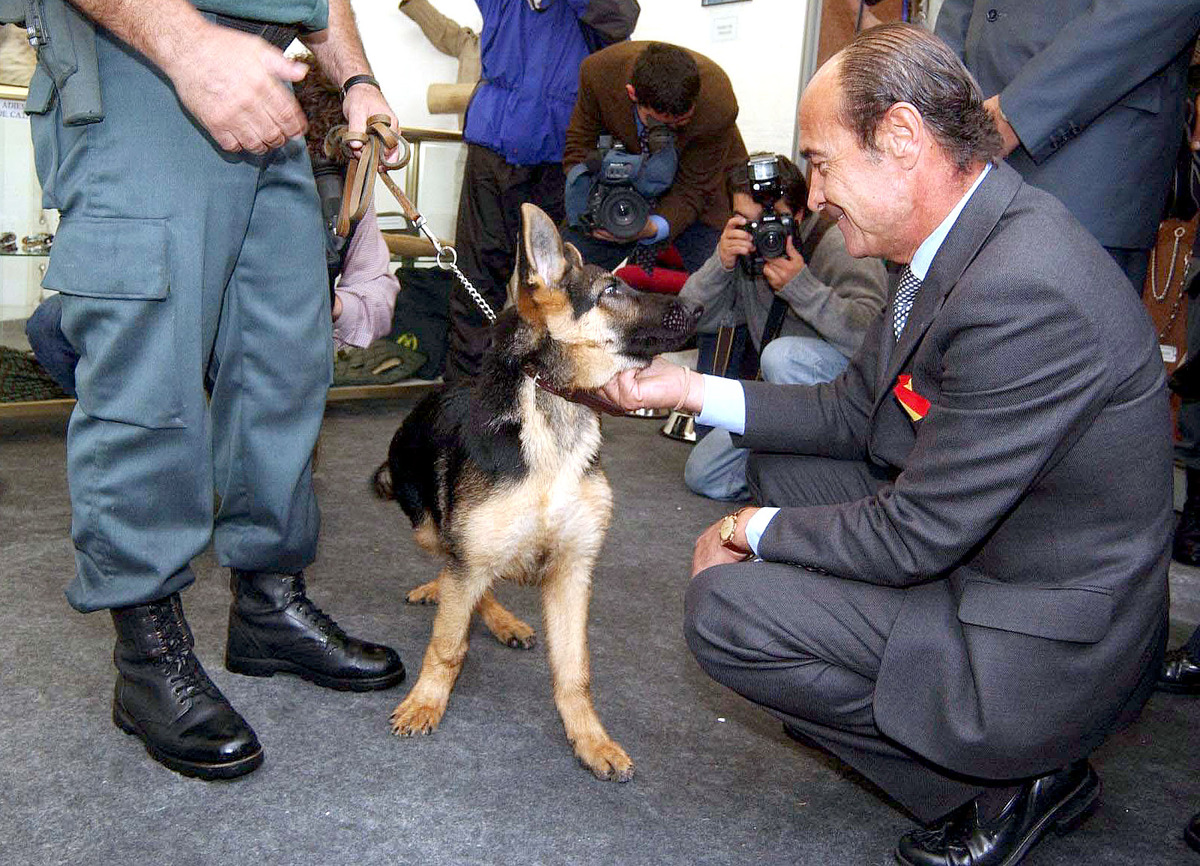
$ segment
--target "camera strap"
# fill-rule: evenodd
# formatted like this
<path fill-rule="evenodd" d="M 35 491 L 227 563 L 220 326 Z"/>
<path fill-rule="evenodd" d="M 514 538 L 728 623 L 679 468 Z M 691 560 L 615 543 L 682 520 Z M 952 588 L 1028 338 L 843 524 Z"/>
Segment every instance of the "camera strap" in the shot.
<path fill-rule="evenodd" d="M 325 155 L 331 159 L 343 158 L 347 163 L 346 181 L 336 231 L 342 238 L 349 234 L 352 225 L 359 222 L 373 200 L 374 182 L 377 175 L 396 199 L 410 223 L 427 237 L 437 252 L 436 261 L 439 268 L 452 271 L 491 325 L 496 321 L 496 315 L 488 303 L 457 266 L 457 253 L 454 247 L 442 244 L 430 228 L 426 220 L 400 187 L 388 176 L 388 172 L 408 165 L 412 148 L 403 136 L 392 130 L 388 115 L 372 115 L 367 120 L 367 132 L 363 134 L 350 133 L 346 125 L 334 126 L 325 137 L 324 147 Z M 399 145 L 403 154 L 394 162 L 387 161 L 382 155 Z M 362 143 L 362 149 L 356 153 L 348 144 L 355 141 Z"/>
<path fill-rule="evenodd" d="M 786 301 L 776 293 L 770 307 L 760 343 L 760 350 L 779 336 L 789 307 Z M 798 251 L 807 265 L 820 242 L 828 231 L 836 224 L 834 220 L 822 212 L 810 231 L 801 244 Z"/>

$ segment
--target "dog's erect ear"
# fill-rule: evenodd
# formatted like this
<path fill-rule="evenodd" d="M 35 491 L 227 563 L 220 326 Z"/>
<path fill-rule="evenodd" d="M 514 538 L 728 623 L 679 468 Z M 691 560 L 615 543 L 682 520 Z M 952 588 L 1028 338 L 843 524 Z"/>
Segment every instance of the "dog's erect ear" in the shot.
<path fill-rule="evenodd" d="M 574 245 L 568 242 L 564 242 L 564 253 L 570 269 L 581 269 L 584 265 L 581 253 Z"/>
<path fill-rule="evenodd" d="M 520 280 L 522 289 L 550 288 L 559 285 L 569 265 L 561 238 L 553 222 L 547 214 L 533 204 L 526 203 L 521 205 L 522 225 L 522 255 L 520 259 Z M 575 258 L 579 255 L 575 250 Z"/>

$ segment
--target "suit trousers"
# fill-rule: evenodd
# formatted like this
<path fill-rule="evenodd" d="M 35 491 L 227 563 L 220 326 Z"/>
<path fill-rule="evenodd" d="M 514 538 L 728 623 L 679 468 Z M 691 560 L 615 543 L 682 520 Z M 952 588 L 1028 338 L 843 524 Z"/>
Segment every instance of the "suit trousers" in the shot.
<path fill-rule="evenodd" d="M 565 216 L 564 194 L 565 178 L 560 163 L 545 163 L 532 166 L 511 165 L 490 148 L 472 143 L 468 147 L 457 220 L 455 244 L 459 251 L 459 267 L 497 314 L 504 307 L 521 229 L 520 206 L 526 202 L 533 203 L 547 213 L 557 225 Z M 472 298 L 457 285 L 450 295 L 449 308 L 450 326 L 444 379 L 449 382 L 473 377 L 478 373 L 482 357 L 490 342 L 490 325 Z"/>
<path fill-rule="evenodd" d="M 978 795 L 990 783 L 959 776 L 936 766 L 883 735 L 875 723 L 873 704 L 874 688 L 891 629 L 909 591 L 820 574 L 783 563 L 752 561 L 708 568 L 690 583 L 685 602 L 685 635 L 693 653 L 708 675 L 779 717 L 791 732 L 820 746 L 855 768 L 921 821 L 931 822 Z M 753 500 L 762 505 L 796 506 L 838 503 L 872 495 L 888 478 L 884 471 L 867 463 L 806 456 L 751 453 L 748 474 Z"/>
<path fill-rule="evenodd" d="M 169 81 L 144 59 L 98 28 L 97 51 L 105 118 L 89 126 L 63 126 L 59 105 L 30 119 L 45 206 L 58 208 L 62 216 L 43 285 L 62 293 L 62 332 L 80 358 L 75 372 L 78 401 L 68 426 L 67 459 L 77 571 L 66 597 L 80 611 L 148 602 L 179 591 L 194 579 L 189 562 L 212 542 L 220 564 L 250 570 L 299 572 L 315 557 L 319 519 L 310 466 L 332 372 L 332 335 L 320 207 L 304 142 L 298 138 L 262 156 L 225 153 L 182 109 Z"/>

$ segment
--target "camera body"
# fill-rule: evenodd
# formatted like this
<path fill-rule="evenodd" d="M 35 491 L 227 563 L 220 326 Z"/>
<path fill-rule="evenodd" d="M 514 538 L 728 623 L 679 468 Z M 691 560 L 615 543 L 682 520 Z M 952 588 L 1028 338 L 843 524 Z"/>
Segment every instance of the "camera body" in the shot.
<path fill-rule="evenodd" d="M 791 214 L 779 214 L 773 211 L 765 209 L 759 219 L 747 223 L 743 228 L 750 234 L 758 256 L 764 259 L 777 258 L 786 255 L 786 242 L 789 235 L 795 237 L 795 222 Z"/>
<path fill-rule="evenodd" d="M 798 223 L 791 214 L 779 214 L 774 210 L 775 204 L 784 194 L 777 157 L 773 155 L 752 156 L 747 163 L 747 177 L 751 198 L 764 209 L 759 218 L 747 223 L 742 229 L 750 234 L 755 247 L 755 255 L 742 257 L 744 267 L 753 275 L 761 274 L 766 260 L 786 256 L 788 235 L 797 240 Z"/>
<path fill-rule="evenodd" d="M 588 193 L 586 210 L 581 216 L 581 222 L 590 231 L 603 229 L 621 241 L 633 240 L 640 233 L 651 213 L 651 203 L 635 187 L 646 157 L 644 154 L 631 154 L 609 134 L 599 138 L 596 156 L 599 164 L 594 181 Z"/>

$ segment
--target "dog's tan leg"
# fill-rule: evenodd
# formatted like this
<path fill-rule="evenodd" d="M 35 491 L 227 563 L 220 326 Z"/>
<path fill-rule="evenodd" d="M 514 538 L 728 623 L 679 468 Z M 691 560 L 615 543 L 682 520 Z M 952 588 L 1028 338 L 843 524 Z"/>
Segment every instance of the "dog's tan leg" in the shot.
<path fill-rule="evenodd" d="M 587 613 L 590 595 L 591 558 L 584 557 L 571 562 L 562 562 L 547 571 L 542 585 L 546 640 L 553 681 L 554 695 L 567 735 L 579 760 L 599 778 L 625 782 L 633 777 L 633 763 L 627 754 L 605 731 L 592 704 L 586 632 Z"/>
<path fill-rule="evenodd" d="M 424 656 L 422 668 L 416 685 L 391 714 L 392 733 L 402 736 L 432 733 L 437 727 L 445 711 L 450 693 L 467 654 L 470 619 L 472 611 L 488 585 L 489 578 L 481 575 L 461 577 L 448 566 L 440 573 L 437 583 L 439 602 L 431 639 Z"/>
<path fill-rule="evenodd" d="M 513 614 L 497 601 L 490 588 L 484 594 L 475 609 L 486 626 L 499 642 L 513 648 L 530 649 L 536 645 L 536 635 L 533 628 Z M 407 594 L 406 601 L 411 604 L 438 604 L 438 580 L 435 579 L 419 586 Z"/>

